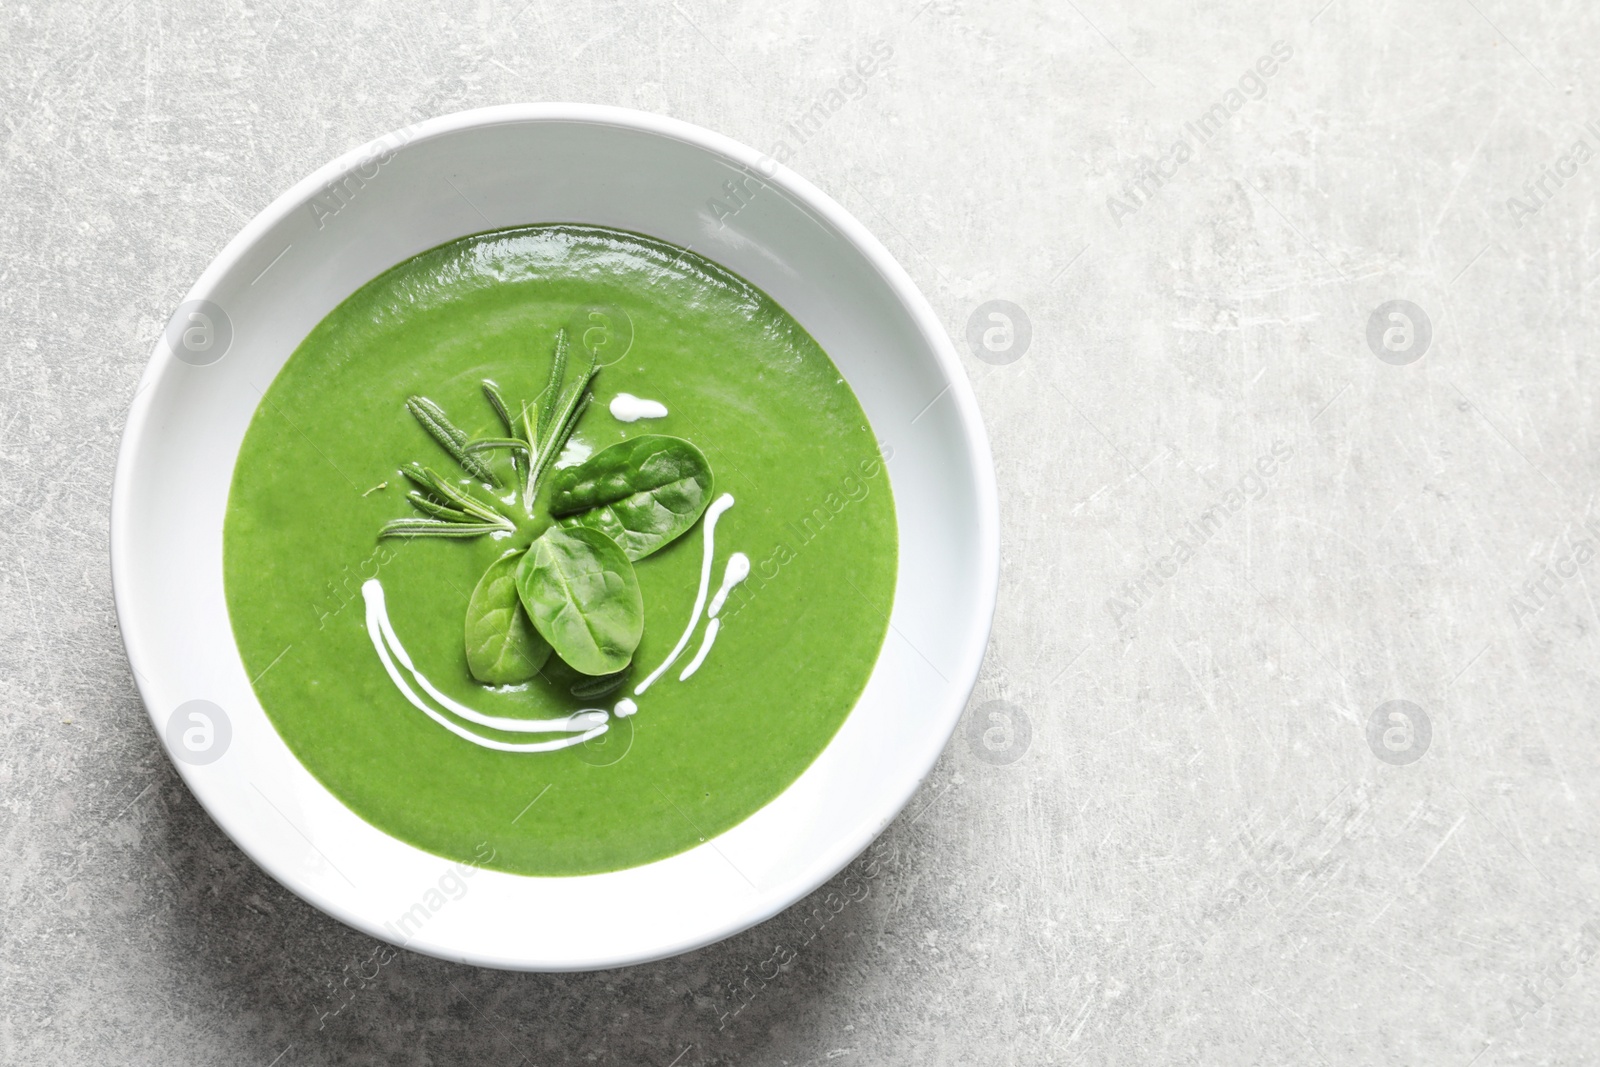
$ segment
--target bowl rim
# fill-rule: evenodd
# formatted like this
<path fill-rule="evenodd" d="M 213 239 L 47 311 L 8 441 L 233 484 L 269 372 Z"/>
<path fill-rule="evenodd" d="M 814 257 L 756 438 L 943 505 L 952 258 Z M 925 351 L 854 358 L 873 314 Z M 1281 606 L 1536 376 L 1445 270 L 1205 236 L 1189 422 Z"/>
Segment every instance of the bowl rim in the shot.
<path fill-rule="evenodd" d="M 500 969 L 563 971 L 599 970 L 660 960 L 712 944 L 774 917 L 832 879 L 863 851 L 907 808 L 947 747 L 978 680 L 996 606 L 1000 569 L 998 493 L 989 441 L 971 385 L 948 334 L 926 298 L 887 248 L 835 199 L 773 157 L 722 134 L 679 119 L 612 105 L 549 102 L 494 105 L 434 117 L 391 131 L 340 154 L 291 185 L 240 229 L 207 265 L 179 303 L 207 298 L 275 226 L 321 191 L 403 134 L 407 143 L 506 124 L 572 124 L 614 127 L 682 142 L 758 174 L 836 230 L 875 270 L 927 343 L 952 401 L 977 505 L 975 519 L 977 613 L 968 626 L 949 680 L 952 697 L 940 717 L 929 717 L 927 730 L 940 736 L 940 745 L 872 819 L 863 819 L 798 874 L 760 894 L 756 904 L 697 934 L 640 954 L 596 958 L 581 966 L 550 966 L 540 962 L 441 949 L 417 937 L 401 947 L 445 960 Z M 168 745 L 140 662 L 141 626 L 131 617 L 128 573 L 136 569 L 127 532 L 133 523 L 130 483 L 147 434 L 154 393 L 178 361 L 159 335 L 128 407 L 114 471 L 109 521 L 109 559 L 117 620 L 135 685 L 164 752 Z M 216 811 L 184 762 L 171 763 L 217 827 L 263 871 L 297 896 L 345 924 L 385 942 L 395 943 L 376 919 L 327 896 L 313 883 L 271 866 L 234 832 L 230 815 Z"/>

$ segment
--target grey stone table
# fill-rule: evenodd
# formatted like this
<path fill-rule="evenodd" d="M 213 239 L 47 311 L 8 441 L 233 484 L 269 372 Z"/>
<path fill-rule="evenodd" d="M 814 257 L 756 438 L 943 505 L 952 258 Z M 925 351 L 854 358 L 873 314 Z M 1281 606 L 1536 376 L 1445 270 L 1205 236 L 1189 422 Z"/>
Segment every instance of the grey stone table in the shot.
<path fill-rule="evenodd" d="M 1589 355 L 1600 319 L 1600 13 L 1590 5 L 1477 0 L 1262 0 L 728 4 L 708 0 L 318 4 L 296 0 L 10 2 L 0 16 L 0 1062 L 23 1064 L 1262 1064 L 1580 1064 L 1600 1060 L 1598 783 L 1600 371 Z M 868 867 L 761 927 L 688 957 L 610 973 L 543 977 L 465 968 L 403 952 L 373 966 L 374 944 L 289 895 L 233 847 L 184 789 L 147 724 L 119 642 L 107 572 L 107 500 L 126 404 L 166 314 L 225 241 L 283 188 L 335 154 L 419 117 L 491 103 L 554 99 L 613 103 L 674 115 L 776 151 L 855 213 L 908 267 L 958 342 L 992 436 L 1003 507 L 1003 584 L 989 660 L 961 732 Z"/>

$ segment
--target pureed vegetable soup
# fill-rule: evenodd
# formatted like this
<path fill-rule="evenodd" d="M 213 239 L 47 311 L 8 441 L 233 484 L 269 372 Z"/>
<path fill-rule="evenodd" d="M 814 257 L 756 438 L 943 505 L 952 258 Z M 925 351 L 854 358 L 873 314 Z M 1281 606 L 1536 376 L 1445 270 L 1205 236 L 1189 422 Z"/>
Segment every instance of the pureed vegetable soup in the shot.
<path fill-rule="evenodd" d="M 788 314 L 756 287 L 692 252 L 630 232 L 557 224 L 491 232 L 447 243 L 398 266 L 359 289 L 310 333 L 273 381 L 248 428 L 235 469 L 224 530 L 226 594 L 235 637 L 263 708 L 297 758 L 350 809 L 384 832 L 446 858 L 528 875 L 577 875 L 636 866 L 684 851 L 740 822 L 782 792 L 822 751 L 861 694 L 885 635 L 896 575 L 896 524 L 888 476 L 860 405 L 826 354 Z"/>

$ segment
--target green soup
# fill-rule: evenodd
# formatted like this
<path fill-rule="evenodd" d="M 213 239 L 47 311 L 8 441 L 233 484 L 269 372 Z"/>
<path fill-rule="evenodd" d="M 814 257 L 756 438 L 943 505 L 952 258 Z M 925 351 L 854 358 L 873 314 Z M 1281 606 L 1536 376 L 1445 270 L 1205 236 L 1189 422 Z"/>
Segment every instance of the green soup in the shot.
<path fill-rule="evenodd" d="M 784 310 L 751 284 L 690 251 L 634 234 L 561 224 L 492 232 L 445 244 L 398 266 L 359 289 L 310 333 L 270 385 L 246 433 L 234 473 L 224 532 L 226 597 L 236 640 L 264 710 L 297 758 L 349 808 L 385 833 L 446 858 L 528 875 L 578 875 L 636 866 L 684 851 L 739 823 L 792 784 L 832 738 L 862 692 L 884 638 L 896 577 L 896 524 L 888 477 L 862 409 L 827 354 Z M 571 366 L 602 365 L 551 478 L 572 480 L 610 446 L 654 434 L 690 442 L 709 468 L 700 516 L 679 536 L 631 564 L 644 627 L 621 678 L 582 673 L 554 654 L 530 680 L 493 685 L 475 678 L 462 636 L 470 599 L 487 569 L 551 531 L 510 505 L 511 526 L 459 537 L 379 536 L 391 521 L 427 519 L 402 468 L 415 460 L 479 503 L 512 503 L 536 449 L 519 452 L 481 383 L 496 384 L 517 427 L 526 409 L 536 445 L 558 337 L 566 338 Z M 407 400 L 425 396 L 500 473 L 500 489 L 465 470 Z M 560 719 L 590 710 L 561 732 L 527 732 L 526 721 Z M 724 579 L 737 579 L 741 552 L 750 570 L 709 612 Z M 516 746 L 550 741 L 566 746 L 529 752 Z"/>

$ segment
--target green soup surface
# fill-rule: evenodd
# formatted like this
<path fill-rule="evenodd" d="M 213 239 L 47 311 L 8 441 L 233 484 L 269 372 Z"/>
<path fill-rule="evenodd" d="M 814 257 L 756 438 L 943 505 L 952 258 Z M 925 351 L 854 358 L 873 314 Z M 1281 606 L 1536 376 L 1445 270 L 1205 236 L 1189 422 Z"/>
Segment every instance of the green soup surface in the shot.
<path fill-rule="evenodd" d="M 445 244 L 398 265 L 355 292 L 313 329 L 272 382 L 247 429 L 233 476 L 224 532 L 225 595 L 236 640 L 261 705 L 298 760 L 351 810 L 385 833 L 445 858 L 525 875 L 579 875 L 628 868 L 683 852 L 743 821 L 793 783 L 833 737 L 863 691 L 883 641 L 896 583 L 896 520 L 888 475 L 860 404 L 826 353 L 778 304 L 746 281 L 691 251 L 639 235 L 583 225 L 547 225 L 484 233 Z M 644 605 L 644 632 L 621 689 L 595 699 L 572 695 L 585 679 L 552 655 L 539 677 L 520 685 L 482 685 L 468 671 L 462 625 L 475 584 L 494 560 L 531 543 L 535 528 L 462 539 L 378 537 L 388 520 L 416 517 L 400 467 L 412 461 L 460 475 L 450 456 L 407 409 L 408 397 L 427 396 L 473 439 L 507 436 L 480 383 L 493 380 L 513 406 L 536 399 L 546 384 L 559 329 L 604 363 L 562 465 L 641 434 L 666 434 L 692 441 L 710 462 L 716 495 L 734 498 L 716 523 L 708 597 L 716 592 L 733 552 L 747 555 L 751 574 L 726 597 L 713 646 L 692 676 L 679 680 L 706 638 L 704 611 L 681 656 L 641 695 L 634 689 L 677 645 L 693 615 L 705 551 L 705 520 L 634 565 Z M 365 582 L 379 582 L 391 624 L 414 666 L 443 696 L 490 717 L 543 720 L 595 707 L 611 712 L 604 734 L 553 752 L 498 751 L 462 738 L 412 705 L 386 669 L 369 630 Z M 659 402 L 668 414 L 626 422 L 611 413 L 618 394 Z M 481 737 L 518 743 L 565 735 L 518 733 L 459 723 Z M 614 714 L 623 697 L 637 702 L 635 714 Z"/>

